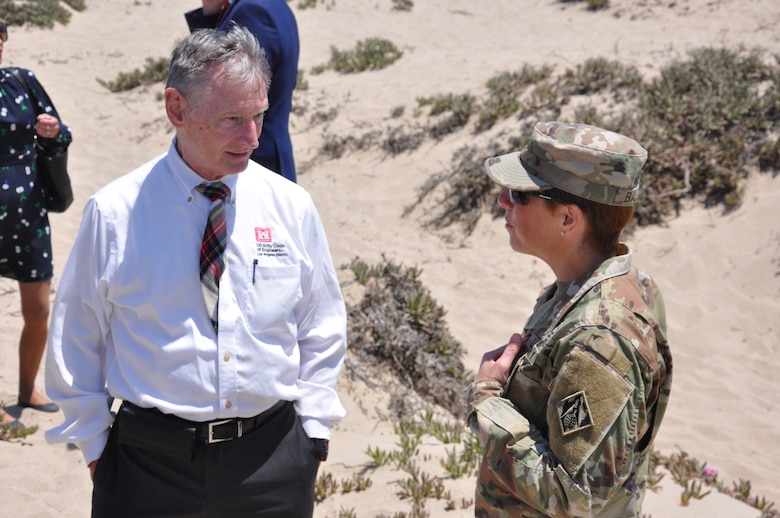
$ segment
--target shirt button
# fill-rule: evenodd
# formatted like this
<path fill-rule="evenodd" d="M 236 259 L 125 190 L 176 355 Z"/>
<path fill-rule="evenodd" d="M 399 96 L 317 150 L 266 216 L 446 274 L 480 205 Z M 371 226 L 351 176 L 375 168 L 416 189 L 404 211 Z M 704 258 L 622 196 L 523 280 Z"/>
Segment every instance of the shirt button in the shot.
<path fill-rule="evenodd" d="M 231 357 L 230 353 L 225 353 L 223 357 L 223 360 L 226 362 L 230 361 Z"/>
<path fill-rule="evenodd" d="M 232 407 L 232 403 L 229 401 L 228 400 L 225 404 L 225 408 L 229 408 L 228 409 Z"/>

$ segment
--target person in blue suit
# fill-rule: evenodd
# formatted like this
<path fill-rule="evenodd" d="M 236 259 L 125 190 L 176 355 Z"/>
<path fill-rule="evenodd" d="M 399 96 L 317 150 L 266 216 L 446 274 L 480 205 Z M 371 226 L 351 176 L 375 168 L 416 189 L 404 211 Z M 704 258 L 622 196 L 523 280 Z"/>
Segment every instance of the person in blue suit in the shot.
<path fill-rule="evenodd" d="M 292 106 L 292 96 L 297 80 L 300 43 L 296 19 L 286 0 L 202 0 L 202 7 L 186 13 L 185 17 L 191 32 L 200 28 L 215 28 L 226 31 L 233 22 L 245 27 L 256 37 L 266 53 L 266 57 L 271 67 L 272 79 L 269 91 L 269 109 L 266 113 L 258 148 L 252 153 L 252 159 L 260 164 L 294 182 L 297 178 L 289 127 L 289 118 Z"/>

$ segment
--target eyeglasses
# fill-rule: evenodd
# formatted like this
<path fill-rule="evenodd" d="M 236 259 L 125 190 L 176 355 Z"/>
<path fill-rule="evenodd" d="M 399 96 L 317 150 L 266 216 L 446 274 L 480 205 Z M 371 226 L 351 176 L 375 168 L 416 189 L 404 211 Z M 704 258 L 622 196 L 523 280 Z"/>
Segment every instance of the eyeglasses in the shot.
<path fill-rule="evenodd" d="M 5 23 L 1 23 L 3 24 L 0 24 L 0 40 L 4 42 L 8 41 L 8 33 L 7 26 Z"/>
<path fill-rule="evenodd" d="M 532 196 L 549 201 L 554 199 L 550 196 L 545 194 L 541 191 L 523 191 L 508 189 L 508 195 L 510 202 L 516 205 L 528 205 L 531 196 Z"/>

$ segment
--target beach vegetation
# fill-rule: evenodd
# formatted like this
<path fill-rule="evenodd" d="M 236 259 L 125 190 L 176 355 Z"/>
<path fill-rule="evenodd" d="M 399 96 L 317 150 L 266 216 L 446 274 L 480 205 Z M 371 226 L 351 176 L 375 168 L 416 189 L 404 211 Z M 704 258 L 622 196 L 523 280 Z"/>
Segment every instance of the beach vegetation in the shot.
<path fill-rule="evenodd" d="M 425 508 L 427 499 L 446 500 L 448 507 L 453 500 L 451 492 L 445 485 L 446 477 L 432 474 L 420 468 L 418 462 L 429 460 L 420 454 L 419 446 L 424 436 L 431 435 L 434 422 L 439 429 L 453 426 L 449 423 L 433 420 L 431 411 L 427 411 L 423 420 L 419 420 L 403 417 L 394 427 L 400 450 L 393 453 L 396 469 L 405 472 L 408 476 L 397 481 L 399 498 L 408 499 L 412 505 L 412 516 L 419 516 Z M 445 468 L 453 479 L 465 475 L 474 475 L 479 462 L 471 462 L 472 458 L 481 459 L 482 451 L 480 447 L 475 452 L 457 454 L 457 446 L 448 452 L 446 459 L 439 459 L 440 465 Z M 479 445 L 479 441 L 473 440 L 467 443 L 466 449 L 471 445 Z M 453 472 L 459 476 L 452 476 Z"/>
<path fill-rule="evenodd" d="M 329 4 L 323 0 L 299 0 L 296 7 L 302 10 L 314 8 L 319 4 L 321 5 L 325 5 L 326 9 L 329 9 L 335 6 L 335 0 L 330 0 Z M 291 0 L 287 0 L 288 4 Z"/>
<path fill-rule="evenodd" d="M 329 108 L 323 108 L 323 109 L 314 111 L 310 116 L 309 119 L 311 125 L 326 124 L 333 121 L 338 115 L 339 111 L 337 107 L 333 107 Z M 294 103 L 294 111 L 296 105 Z"/>
<path fill-rule="evenodd" d="M 359 377 L 370 387 L 378 388 L 377 381 L 381 380 L 382 392 L 392 395 L 387 410 L 390 414 L 396 439 L 395 447 L 389 450 L 370 445 L 364 452 L 370 460 L 360 473 L 387 465 L 405 474 L 395 481 L 397 497 L 411 505 L 409 512 L 398 512 L 394 516 L 422 517 L 430 515 L 425 503 L 431 499 L 443 501 L 446 509 L 455 509 L 457 505 L 447 484 L 448 480 L 474 475 L 483 454 L 479 442 L 462 424 L 466 405 L 463 387 L 473 379 L 473 373 L 464 371 L 462 360 L 463 351 L 459 343 L 452 338 L 445 323 L 446 312 L 433 298 L 429 290 L 421 282 L 422 269 L 399 265 L 383 257 L 381 262 L 372 265 L 359 258 L 341 267 L 342 271 L 351 272 L 353 277 L 346 282 L 354 296 L 347 300 L 348 333 L 351 338 L 349 354 L 345 361 L 345 370 L 352 377 Z M 339 492 L 344 493 L 358 487 L 358 480 L 349 486 L 338 486 L 331 475 L 325 474 L 317 480 L 316 491 L 318 501 Z M 424 438 L 436 439 L 442 444 L 451 446 L 442 457 L 437 459 L 420 450 Z M 474 504 L 464 498 L 461 503 L 464 509 Z M 386 372 L 391 372 L 392 381 L 387 379 Z"/>
<path fill-rule="evenodd" d="M 573 119 L 580 122 L 597 126 L 604 127 L 608 122 L 605 113 L 599 111 L 595 106 L 588 104 L 589 105 L 580 106 L 575 109 L 575 113 Z"/>
<path fill-rule="evenodd" d="M 13 428 L 8 424 L 0 425 L 0 441 L 12 441 L 16 439 L 22 439 L 34 433 L 38 430 L 38 426 L 25 426 Z"/>
<path fill-rule="evenodd" d="M 588 10 L 594 11 L 608 8 L 610 5 L 609 0 L 585 0 Z"/>
<path fill-rule="evenodd" d="M 417 118 L 428 108 L 426 123 L 415 125 L 404 123 L 403 107 L 394 108 L 390 118 L 399 124 L 382 129 L 368 129 L 364 134 L 343 136 L 329 133 L 324 137 L 321 156 L 336 160 L 349 151 L 367 150 L 376 144 L 391 157 L 418 149 L 428 137 L 437 140 L 463 130 L 491 136 L 488 146 L 467 146 L 456 149 L 450 162 L 457 165 L 451 171 L 433 175 L 419 188 L 417 201 L 403 210 L 406 216 L 433 194 L 446 189 L 445 202 L 426 212 L 424 225 L 437 229 L 458 225 L 470 233 L 484 212 L 500 215 L 494 204 L 497 187 L 484 179 L 481 164 L 485 157 L 522 147 L 528 131 L 537 120 L 559 118 L 569 104 L 573 118 L 633 136 L 650 151 L 632 226 L 656 224 L 679 212 L 681 200 L 690 199 L 709 207 L 718 206 L 728 211 L 740 206 L 744 192 L 743 183 L 751 167 L 777 172 L 780 167 L 780 141 L 776 136 L 780 128 L 780 55 L 769 61 L 758 51 L 700 48 L 662 68 L 658 76 L 646 81 L 635 67 L 596 57 L 556 75 L 552 67 L 524 65 L 519 71 L 504 71 L 487 80 L 485 94 L 445 93 L 418 98 L 412 117 Z M 332 50 L 331 62 L 311 69 L 314 75 L 330 68 L 343 74 L 383 68 L 402 56 L 402 52 L 386 39 L 370 38 L 362 41 L 351 51 Z M 113 81 L 97 80 L 115 93 L 166 79 L 168 58 L 148 59 L 144 69 L 121 74 Z M 510 130 L 504 126 L 489 134 L 499 122 L 509 119 L 517 121 Z M 301 79 L 301 91 L 308 90 L 308 82 Z M 477 166 L 463 162 L 472 159 Z"/>
<path fill-rule="evenodd" d="M 355 138 L 350 136 L 344 137 L 343 136 L 328 134 L 325 138 L 321 148 L 322 155 L 333 159 L 337 159 L 344 155 L 350 144 L 356 140 Z"/>
<path fill-rule="evenodd" d="M 361 474 L 388 465 L 405 474 L 394 482 L 397 496 L 410 504 L 410 512 L 399 512 L 393 516 L 430 516 L 430 512 L 426 510 L 426 502 L 432 499 L 445 501 L 444 507 L 451 510 L 459 508 L 448 486 L 451 480 L 475 475 L 484 453 L 478 440 L 471 432 L 464 429 L 460 421 L 447 418 L 436 418 L 432 407 L 427 407 L 416 414 L 423 418 L 401 417 L 393 426 L 397 438 L 396 449 L 388 451 L 371 446 L 364 452 L 372 461 L 361 469 Z M 340 488 L 331 474 L 323 474 L 317 481 L 317 495 L 326 495 L 316 501 L 320 502 L 326 497 L 339 492 L 343 494 L 352 490 L 366 490 L 371 484 L 359 486 L 361 480 L 370 481 L 370 477 L 354 475 L 352 483 L 347 488 L 343 480 Z M 420 446 L 424 438 L 439 438 L 440 431 L 457 429 L 457 441 L 443 444 L 453 444 L 453 448 L 447 448 L 443 457 L 436 458 L 428 454 L 421 453 Z M 473 499 L 461 498 L 459 507 L 465 510 L 473 505 Z M 444 472 L 435 472 L 436 460 Z M 434 469 L 428 470 L 421 468 L 422 463 Z M 448 435 L 450 440 L 455 438 L 454 433 Z"/>
<path fill-rule="evenodd" d="M 357 42 L 355 48 L 350 50 L 340 50 L 331 45 L 331 57 L 329 62 L 315 67 L 311 70 L 311 74 L 319 74 L 327 70 L 332 70 L 344 74 L 356 73 L 371 70 L 379 70 L 387 67 L 402 57 L 403 53 L 391 41 L 381 38 L 368 38 Z"/>
<path fill-rule="evenodd" d="M 467 236 L 472 232 L 485 210 L 492 211 L 497 216 L 498 210 L 495 200 L 495 185 L 485 173 L 483 167 L 484 159 L 491 154 L 475 145 L 466 145 L 457 149 L 452 159 L 452 169 L 432 174 L 418 189 L 418 199 L 405 208 L 404 215 L 408 215 L 432 193 L 440 191 L 435 209 L 421 222 L 425 228 L 440 229 L 456 225 L 462 226 Z M 496 154 L 501 152 L 499 147 L 490 148 Z"/>
<path fill-rule="evenodd" d="M 85 0 L 60 0 L 74 10 L 80 12 L 86 10 L 86 4 Z"/>
<path fill-rule="evenodd" d="M 485 131 L 491 128 L 497 121 L 507 118 L 521 109 L 521 97 L 529 87 L 544 81 L 551 76 L 554 68 L 547 66 L 535 67 L 528 65 L 524 65 L 521 70 L 512 72 L 502 72 L 489 79 L 486 84 L 487 94 L 477 109 L 477 118 L 476 131 Z"/>
<path fill-rule="evenodd" d="M 459 423 L 454 425 L 451 423 L 443 423 L 439 421 L 432 421 L 426 431 L 431 435 L 435 437 L 444 444 L 456 444 L 461 442 L 463 430 L 463 426 Z"/>
<path fill-rule="evenodd" d="M 643 178 L 643 192 L 637 207 L 638 223 L 658 223 L 675 210 L 675 201 L 683 196 L 696 197 L 706 206 L 722 206 L 727 210 L 737 207 L 741 200 L 749 166 L 758 165 L 759 150 L 767 143 L 780 126 L 778 81 L 780 70 L 777 66 L 766 63 L 758 52 L 743 53 L 725 49 L 702 48 L 690 52 L 687 60 L 675 61 L 660 71 L 660 75 L 640 88 L 637 107 L 633 113 L 624 112 L 613 120 L 615 126 L 645 144 L 650 154 Z"/>
<path fill-rule="evenodd" d="M 430 107 L 429 112 L 429 117 L 437 117 L 435 121 L 428 125 L 428 133 L 430 137 L 438 140 L 445 136 L 455 132 L 463 127 L 468 123 L 475 106 L 476 99 L 473 95 L 467 94 L 461 94 L 457 95 L 449 94 L 444 95 L 439 95 L 417 99 L 418 107 L 421 108 L 426 106 Z"/>
<path fill-rule="evenodd" d="M 368 456 L 373 460 L 373 466 L 379 467 L 386 465 L 393 461 L 396 457 L 395 452 L 390 452 L 369 446 L 364 452 Z"/>
<path fill-rule="evenodd" d="M 741 501 L 762 512 L 760 518 L 780 518 L 780 511 L 774 509 L 774 503 L 768 502 L 765 497 L 751 496 L 751 483 L 742 479 L 729 485 L 719 480 L 717 470 L 698 460 L 683 451 L 679 451 L 668 455 L 664 455 L 657 452 L 653 453 L 650 460 L 651 466 L 651 490 L 664 474 L 659 475 L 659 470 L 663 469 L 670 474 L 675 483 L 683 488 L 679 499 L 681 506 L 688 506 L 691 500 L 704 498 L 714 490 Z"/>
<path fill-rule="evenodd" d="M 584 1 L 588 10 L 593 11 L 605 9 L 610 6 L 609 0 L 559 0 L 560 3 L 573 3 L 577 2 Z"/>
<path fill-rule="evenodd" d="M 447 450 L 446 459 L 440 459 L 441 465 L 454 480 L 465 476 L 470 476 L 476 473 L 479 467 L 482 457 L 483 449 L 476 436 L 469 431 L 464 437 L 462 443 L 460 439 L 451 450 Z M 461 447 L 459 451 L 458 446 Z"/>
<path fill-rule="evenodd" d="M 592 94 L 607 90 L 612 90 L 614 94 L 618 92 L 624 92 L 633 97 L 642 83 L 641 75 L 636 67 L 629 65 L 625 65 L 615 60 L 610 60 L 602 57 L 588 59 L 582 64 L 578 65 L 573 69 L 567 69 L 563 74 L 561 80 L 565 91 L 570 95 L 583 95 Z"/>
<path fill-rule="evenodd" d="M 389 370 L 405 387 L 456 415 L 462 415 L 466 405 L 463 386 L 470 381 L 471 374 L 465 371 L 462 360 L 463 354 L 462 345 L 452 337 L 445 320 L 446 312 L 432 297 L 430 291 L 421 284 L 422 269 L 397 264 L 384 258 L 379 265 L 369 265 L 359 258 L 355 258 L 350 264 L 342 266 L 342 270 L 351 270 L 362 291 L 362 296 L 354 303 L 347 303 L 348 321 L 348 333 L 351 338 L 350 355 L 345 362 L 348 371 L 365 374 L 367 368 L 380 366 L 383 371 Z M 399 402 L 399 408 L 405 403 Z"/>
<path fill-rule="evenodd" d="M 344 478 L 337 482 L 330 472 L 323 472 L 317 479 L 315 483 L 315 502 L 321 502 L 332 495 L 340 493 L 345 494 L 352 492 L 358 492 L 365 491 L 371 487 L 373 483 L 370 478 L 359 474 L 355 474 L 350 478 Z"/>
<path fill-rule="evenodd" d="M 330 133 L 326 133 L 324 137 L 324 142 L 321 149 L 321 155 L 335 159 L 339 158 L 349 151 L 359 151 L 368 149 L 375 145 L 379 141 L 382 135 L 381 131 L 373 130 L 365 133 L 359 136 L 349 135 L 341 135 Z"/>
<path fill-rule="evenodd" d="M 71 12 L 61 4 L 63 3 L 78 11 L 86 10 L 85 0 L 41 0 L 20 2 L 13 0 L 0 0 L 0 17 L 7 25 L 23 25 L 28 24 L 34 26 L 46 28 L 53 28 L 56 22 L 66 26 L 70 22 Z"/>
<path fill-rule="evenodd" d="M 427 129 L 421 126 L 412 124 L 408 125 L 400 125 L 389 129 L 381 141 L 381 149 L 389 155 L 394 156 L 407 152 L 413 151 L 417 149 L 426 141 L 427 135 Z"/>
<path fill-rule="evenodd" d="M 411 11 L 414 6 L 413 0 L 392 0 L 393 8 L 394 10 L 407 11 Z"/>
<path fill-rule="evenodd" d="M 149 85 L 166 80 L 170 64 L 169 58 L 162 57 L 157 59 L 151 58 L 146 58 L 144 69 L 137 68 L 128 73 L 120 72 L 115 80 L 108 81 L 98 78 L 97 82 L 110 91 L 115 93 L 130 90 L 139 86 L 145 85 Z"/>
<path fill-rule="evenodd" d="M 532 117 L 543 117 L 547 119 L 558 119 L 561 112 L 561 108 L 569 103 L 569 96 L 562 92 L 560 84 L 547 80 L 539 83 L 529 94 L 526 100 L 521 104 L 518 113 L 518 117 L 522 119 Z"/>
<path fill-rule="evenodd" d="M 780 154 L 776 135 L 780 128 L 780 66 L 764 59 L 760 52 L 703 48 L 691 51 L 688 56 L 661 69 L 658 76 L 646 82 L 635 68 L 604 59 L 592 59 L 557 76 L 550 75 L 550 70 L 525 67 L 520 72 L 504 72 L 488 80 L 487 99 L 477 99 L 475 133 L 485 132 L 504 119 L 514 118 L 519 122 L 510 129 L 503 128 L 487 146 L 466 146 L 454 151 L 452 171 L 434 175 L 420 187 L 418 200 L 404 211 L 409 214 L 434 192 L 444 190 L 443 201 L 426 212 L 426 225 L 439 230 L 456 224 L 470 233 L 482 213 L 487 210 L 497 216 L 494 200 L 499 188 L 487 180 L 481 166 L 484 158 L 522 147 L 534 122 L 544 118 L 557 118 L 576 96 L 580 101 L 574 112 L 576 120 L 609 128 L 634 137 L 649 150 L 649 159 L 643 173 L 643 187 L 635 212 L 634 224 L 643 225 L 660 223 L 677 212 L 681 199 L 692 199 L 708 207 L 719 206 L 728 211 L 740 205 L 744 191 L 743 184 L 751 166 L 777 171 Z M 605 94 L 611 102 L 603 103 Z"/>
<path fill-rule="evenodd" d="M 20 426 L 12 427 L 9 423 L 0 425 L 0 441 L 11 441 L 19 439 L 23 439 L 28 436 L 35 433 L 38 429 L 38 425 L 30 426 Z M 0 407 L 4 407 L 6 405 L 2 402 L 0 402 Z"/>
<path fill-rule="evenodd" d="M 432 174 L 418 189 L 418 198 L 403 210 L 407 216 L 435 195 L 434 206 L 424 212 L 423 225 L 439 230 L 457 226 L 459 234 L 467 237 L 485 211 L 499 217 L 495 202 L 498 187 L 487 179 L 481 166 L 485 158 L 523 147 L 535 121 L 563 117 L 600 126 L 635 137 L 650 153 L 643 175 L 643 185 L 631 227 L 660 223 L 679 212 L 682 199 L 729 211 L 740 205 L 744 191 L 744 181 L 752 167 L 777 173 L 780 163 L 780 69 L 780 56 L 768 59 L 759 51 L 700 48 L 660 69 L 658 76 L 646 81 L 635 67 L 596 57 L 556 75 L 552 67 L 524 65 L 520 70 L 500 72 L 486 82 L 484 96 L 471 93 L 442 93 L 418 98 L 412 117 L 417 119 L 427 111 L 427 120 L 417 126 L 404 123 L 402 112 L 395 111 L 394 124 L 382 130 L 370 129 L 363 137 L 326 135 L 323 156 L 340 157 L 344 152 L 365 149 L 378 142 L 383 151 L 393 156 L 420 148 L 426 138 L 438 139 L 462 131 L 471 131 L 475 136 L 485 134 L 487 144 L 462 146 L 454 151 L 448 170 Z"/>
<path fill-rule="evenodd" d="M 775 137 L 767 140 L 761 147 L 759 154 L 759 165 L 762 170 L 774 170 L 776 175 L 780 170 L 780 138 Z"/>
<path fill-rule="evenodd" d="M 318 476 L 315 483 L 314 498 L 315 502 L 320 502 L 332 495 L 336 494 L 338 491 L 338 486 L 332 474 L 328 472 L 325 472 Z"/>
<path fill-rule="evenodd" d="M 316 7 L 317 3 L 317 0 L 300 0 L 297 5 L 299 9 L 303 10 Z"/>
<path fill-rule="evenodd" d="M 420 509 L 424 509 L 425 505 L 425 499 L 429 498 L 442 499 L 451 499 L 451 493 L 446 490 L 441 479 L 432 476 L 428 473 L 417 469 L 410 469 L 410 476 L 404 479 L 398 481 L 399 490 L 398 494 L 401 499 L 409 499 L 414 503 L 413 508 Z"/>

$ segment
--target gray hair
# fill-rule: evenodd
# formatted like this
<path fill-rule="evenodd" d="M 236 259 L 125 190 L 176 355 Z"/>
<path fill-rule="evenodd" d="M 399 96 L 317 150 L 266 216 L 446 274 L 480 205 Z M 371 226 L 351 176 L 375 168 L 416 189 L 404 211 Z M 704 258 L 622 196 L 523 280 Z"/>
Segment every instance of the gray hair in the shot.
<path fill-rule="evenodd" d="M 209 90 L 209 73 L 214 67 L 222 65 L 224 74 L 228 81 L 238 83 L 262 80 L 268 90 L 271 83 L 271 72 L 265 53 L 252 33 L 244 27 L 233 22 L 227 32 L 211 29 L 203 29 L 197 30 L 177 42 L 171 56 L 166 88 L 171 87 L 180 92 L 193 107 L 198 106 Z"/>

